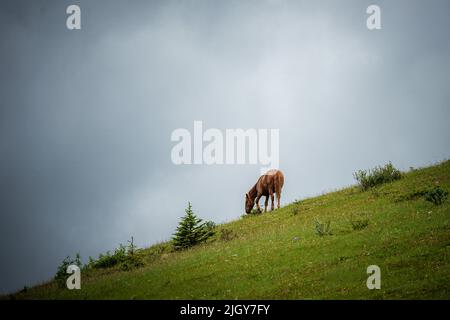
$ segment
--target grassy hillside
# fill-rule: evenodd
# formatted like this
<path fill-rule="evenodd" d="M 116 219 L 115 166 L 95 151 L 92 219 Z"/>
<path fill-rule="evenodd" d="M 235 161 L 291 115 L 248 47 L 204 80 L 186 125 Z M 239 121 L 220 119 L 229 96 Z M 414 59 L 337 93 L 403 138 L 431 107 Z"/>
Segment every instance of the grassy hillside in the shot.
<path fill-rule="evenodd" d="M 275 211 L 255 216 L 251 215 L 217 227 L 217 234 L 211 242 L 185 251 L 173 252 L 168 244 L 158 244 L 140 252 L 145 256 L 145 267 L 126 272 L 116 269 L 90 270 L 82 273 L 82 290 L 69 290 L 61 288 L 53 281 L 16 294 L 14 298 L 37 299 L 49 298 L 106 299 L 333 299 L 341 299 L 450 298 L 450 207 L 448 198 L 442 205 L 436 205 L 425 200 L 421 193 L 439 184 L 444 190 L 450 190 L 450 160 L 435 166 L 409 172 L 400 180 L 364 191 L 356 186 L 294 203 Z M 381 267 L 381 290 L 368 290 L 366 286 L 366 267 L 373 264 Z M 332 235 L 318 236 L 315 231 L 315 219 L 325 222 L 330 221 Z M 354 230 L 351 221 L 369 222 L 365 228 Z"/>

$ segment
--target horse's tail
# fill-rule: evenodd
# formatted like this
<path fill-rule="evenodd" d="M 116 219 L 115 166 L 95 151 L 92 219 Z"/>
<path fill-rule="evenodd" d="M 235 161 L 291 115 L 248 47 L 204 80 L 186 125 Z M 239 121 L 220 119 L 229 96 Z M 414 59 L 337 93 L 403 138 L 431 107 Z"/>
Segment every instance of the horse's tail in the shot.
<path fill-rule="evenodd" d="M 279 196 L 281 193 L 281 191 L 284 184 L 284 176 L 283 174 L 279 169 L 277 173 L 275 176 L 275 182 L 274 180 L 275 187 L 275 191 Z"/>

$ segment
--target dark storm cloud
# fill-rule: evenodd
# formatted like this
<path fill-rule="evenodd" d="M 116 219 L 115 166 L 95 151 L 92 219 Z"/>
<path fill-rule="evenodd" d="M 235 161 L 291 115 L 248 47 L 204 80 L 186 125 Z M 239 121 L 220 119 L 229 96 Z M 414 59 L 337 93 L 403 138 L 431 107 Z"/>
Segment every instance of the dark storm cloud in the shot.
<path fill-rule="evenodd" d="M 283 203 L 352 183 L 352 172 L 391 160 L 401 168 L 427 164 L 448 157 L 450 57 L 448 1 L 421 2 L 417 1 L 378 1 L 382 9 L 382 31 L 368 31 L 365 24 L 367 1 L 173 1 L 76 1 L 82 9 L 82 30 L 69 32 L 65 27 L 65 9 L 72 1 L 3 1 L 0 7 L 0 92 L 0 143 L 1 245 L 0 290 L 4 292 L 51 278 L 58 263 L 66 256 L 79 251 L 85 258 L 113 248 L 133 235 L 141 246 L 169 238 L 188 200 L 193 202 L 195 211 L 204 218 L 220 222 L 239 217 L 242 212 L 242 196 L 259 174 L 258 166 L 174 166 L 170 159 L 170 134 L 174 129 L 183 127 L 192 130 L 193 120 L 203 120 L 206 128 L 280 128 L 280 164 L 287 177 Z"/>

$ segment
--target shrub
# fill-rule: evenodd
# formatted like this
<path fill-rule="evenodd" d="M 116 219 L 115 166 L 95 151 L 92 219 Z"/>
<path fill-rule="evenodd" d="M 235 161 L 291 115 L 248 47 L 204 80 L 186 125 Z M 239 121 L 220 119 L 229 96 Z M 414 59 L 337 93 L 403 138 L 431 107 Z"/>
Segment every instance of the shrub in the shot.
<path fill-rule="evenodd" d="M 206 222 L 202 223 L 202 219 L 199 218 L 193 213 L 190 201 L 188 204 L 188 208 L 185 210 L 186 214 L 181 220 L 173 237 L 173 244 L 176 249 L 184 249 L 188 248 L 205 241 L 209 238 L 214 235 L 214 231 L 211 227 L 211 223 Z"/>
<path fill-rule="evenodd" d="M 319 221 L 320 220 L 315 219 L 315 233 L 319 236 L 332 235 L 332 229 L 331 231 L 330 221 L 328 221 L 324 224 Z"/>
<path fill-rule="evenodd" d="M 397 180 L 401 178 L 401 172 L 393 166 L 391 162 L 390 162 L 383 167 L 379 166 L 374 168 L 370 170 L 359 170 L 353 174 L 354 178 L 357 180 L 363 190 L 366 190 L 373 187 L 384 183 L 388 183 Z"/>
<path fill-rule="evenodd" d="M 120 269 L 126 271 L 138 268 L 144 265 L 143 259 L 140 253 L 136 252 L 134 252 L 127 255 L 125 260 L 119 265 Z"/>
<path fill-rule="evenodd" d="M 352 226 L 353 230 L 361 230 L 366 228 L 369 224 L 369 220 L 367 219 L 351 219 L 350 222 Z"/>
<path fill-rule="evenodd" d="M 207 228 L 210 232 L 211 231 L 215 230 L 216 226 L 216 224 L 212 221 L 209 221 L 205 222 L 205 224 L 206 230 Z"/>
<path fill-rule="evenodd" d="M 231 230 L 226 228 L 222 228 L 220 232 L 220 240 L 223 241 L 229 241 L 235 238 L 236 236 L 236 234 Z"/>
<path fill-rule="evenodd" d="M 126 248 L 121 244 L 120 243 L 119 248 L 115 249 L 113 254 L 112 254 L 108 251 L 104 254 L 100 254 L 97 260 L 91 261 L 92 262 L 91 267 L 97 269 L 101 269 L 110 268 L 115 266 L 125 261 L 126 257 Z"/>
<path fill-rule="evenodd" d="M 368 215 L 366 212 L 362 212 L 355 215 L 352 214 L 349 221 L 351 225 L 353 230 L 361 230 L 366 228 L 369 224 L 369 220 Z"/>
<path fill-rule="evenodd" d="M 394 201 L 397 202 L 414 200 L 418 199 L 424 196 L 428 192 L 425 190 L 414 190 L 407 193 L 401 194 L 396 197 L 395 197 Z"/>
<path fill-rule="evenodd" d="M 131 241 L 128 241 L 128 245 L 126 246 L 119 244 L 119 248 L 115 249 L 112 254 L 108 251 L 104 254 L 100 254 L 98 259 L 96 261 L 90 257 L 89 258 L 88 268 L 101 269 L 111 268 L 117 266 L 123 270 L 129 270 L 144 265 L 143 261 L 142 256 L 134 243 L 134 239 L 135 238 L 131 237 Z"/>
<path fill-rule="evenodd" d="M 429 201 L 435 204 L 436 205 L 441 205 L 446 199 L 449 193 L 445 190 L 439 187 L 441 186 L 437 186 L 432 189 L 426 192 L 425 193 L 425 200 Z"/>
<path fill-rule="evenodd" d="M 68 277 L 67 270 L 68 266 L 73 265 L 77 265 L 81 269 L 82 267 L 81 258 L 79 253 L 78 252 L 73 260 L 70 256 L 66 257 L 58 267 L 54 279 L 62 286 L 66 285 L 65 284 L 66 278 Z"/>
<path fill-rule="evenodd" d="M 296 203 L 295 205 L 294 203 L 293 209 L 292 211 L 293 215 L 297 215 L 300 211 L 300 205 Z"/>

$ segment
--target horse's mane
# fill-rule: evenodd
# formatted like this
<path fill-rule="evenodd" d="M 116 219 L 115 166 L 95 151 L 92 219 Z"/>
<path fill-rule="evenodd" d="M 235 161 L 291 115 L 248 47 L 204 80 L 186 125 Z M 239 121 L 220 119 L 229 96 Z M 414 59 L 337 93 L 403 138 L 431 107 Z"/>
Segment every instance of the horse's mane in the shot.
<path fill-rule="evenodd" d="M 255 199 L 257 195 L 257 185 L 259 181 L 262 178 L 260 177 L 255 185 L 250 189 L 248 193 L 250 198 L 251 199 Z"/>

